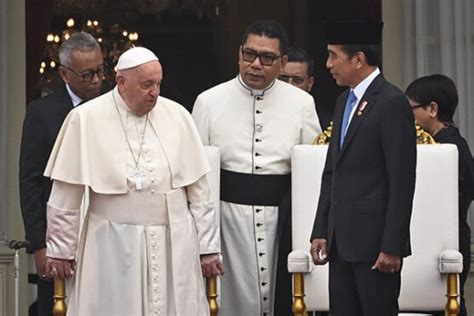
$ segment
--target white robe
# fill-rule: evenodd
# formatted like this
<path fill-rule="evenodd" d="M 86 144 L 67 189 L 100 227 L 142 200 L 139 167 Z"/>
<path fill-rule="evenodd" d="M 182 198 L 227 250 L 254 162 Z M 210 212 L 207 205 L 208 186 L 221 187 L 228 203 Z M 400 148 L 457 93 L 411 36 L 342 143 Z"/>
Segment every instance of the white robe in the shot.
<path fill-rule="evenodd" d="M 240 81 L 238 77 L 208 90 L 199 95 L 195 103 L 192 114 L 204 145 L 220 146 L 222 169 L 247 174 L 287 174 L 291 171 L 290 156 L 292 145 L 310 143 L 321 131 L 312 96 L 297 88 L 278 80 L 265 90 L 262 96 L 254 96 Z M 222 250 L 226 272 L 222 279 L 220 316 L 272 315 L 278 243 L 277 238 L 278 207 L 254 205 L 242 205 L 221 201 L 221 228 Z"/>
<path fill-rule="evenodd" d="M 215 215 L 205 174 L 209 168 L 192 121 L 184 109 L 170 100 L 160 97 L 155 108 L 150 112 L 148 125 L 145 130 L 145 118 L 135 116 L 128 109 L 116 90 L 115 90 L 72 111 L 61 130 L 46 171 L 55 180 L 48 205 L 47 255 L 54 258 L 75 259 L 77 254 L 77 267 L 74 280 L 68 287 L 69 315 L 209 315 L 198 254 L 220 253 L 218 230 L 215 224 Z M 120 124 L 119 112 L 136 159 L 143 134 L 142 152 L 139 166 L 142 173 L 142 187 L 139 191 L 132 173 L 135 163 Z M 78 244 L 79 208 L 85 185 L 91 188 L 90 203 L 81 237 Z M 187 154 L 188 162 L 181 158 L 175 159 L 181 154 Z M 114 105 L 112 93 L 114 93 L 118 108 Z"/>

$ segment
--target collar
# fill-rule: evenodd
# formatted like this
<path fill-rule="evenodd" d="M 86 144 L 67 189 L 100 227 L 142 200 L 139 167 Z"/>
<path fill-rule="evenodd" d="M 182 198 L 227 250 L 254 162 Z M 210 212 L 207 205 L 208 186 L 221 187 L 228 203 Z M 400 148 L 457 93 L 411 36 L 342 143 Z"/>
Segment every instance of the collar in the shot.
<path fill-rule="evenodd" d="M 458 128 L 452 124 L 448 125 L 447 125 L 436 133 L 433 137 L 434 138 L 436 142 L 440 142 L 446 138 L 449 138 L 455 136 L 460 135 Z"/>
<path fill-rule="evenodd" d="M 357 98 L 358 101 L 360 101 L 368 88 L 375 78 L 381 73 L 378 67 L 374 70 L 374 71 L 356 86 L 353 90 L 354 93 Z"/>
<path fill-rule="evenodd" d="M 276 80 L 275 80 L 267 87 L 261 90 L 253 89 L 247 86 L 243 80 L 240 74 L 239 74 L 237 78 L 240 84 L 246 91 L 250 93 L 251 96 L 261 97 L 265 95 L 265 93 L 268 93 L 275 84 Z"/>
<path fill-rule="evenodd" d="M 119 110 L 122 112 L 132 113 L 131 109 L 128 107 L 120 94 L 116 85 L 115 87 L 112 91 L 112 95 L 113 101 Z"/>
<path fill-rule="evenodd" d="M 66 84 L 66 88 L 69 96 L 70 96 L 73 106 L 74 107 L 78 106 L 82 101 L 82 99 L 75 94 L 69 86 L 70 85 Z"/>
<path fill-rule="evenodd" d="M 113 100 L 117 106 L 120 111 L 125 113 L 129 116 L 133 116 L 138 118 L 143 117 L 144 119 L 145 115 L 140 116 L 134 113 L 129 107 L 126 103 L 125 101 L 120 94 L 117 86 L 114 86 L 116 87 L 112 90 L 112 94 Z M 158 102 L 158 98 L 156 102 L 157 104 Z"/>

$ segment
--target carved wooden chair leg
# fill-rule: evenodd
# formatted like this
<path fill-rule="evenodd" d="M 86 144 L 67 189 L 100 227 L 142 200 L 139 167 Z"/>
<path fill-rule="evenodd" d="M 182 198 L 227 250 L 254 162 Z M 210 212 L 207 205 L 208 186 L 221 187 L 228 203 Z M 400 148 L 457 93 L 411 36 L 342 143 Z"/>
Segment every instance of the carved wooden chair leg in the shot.
<path fill-rule="evenodd" d="M 54 296 L 53 315 L 56 316 L 62 316 L 66 315 L 67 309 L 67 307 L 65 301 L 66 295 L 65 286 L 65 282 L 64 280 L 59 278 L 55 278 L 54 281 Z"/>
<path fill-rule="evenodd" d="M 304 293 L 304 277 L 303 273 L 294 273 L 293 275 L 294 289 L 294 300 L 292 309 L 295 316 L 306 316 L 307 314 L 306 309 L 306 305 L 304 299 L 305 294 Z"/>
<path fill-rule="evenodd" d="M 447 285 L 447 292 L 446 296 L 447 298 L 447 302 L 445 308 L 445 315 L 450 316 L 454 316 L 459 314 L 460 309 L 460 305 L 458 302 L 459 295 L 458 288 L 458 274 L 454 273 L 450 273 L 448 274 Z"/>
<path fill-rule="evenodd" d="M 218 295 L 217 292 L 217 277 L 213 277 L 211 278 L 206 278 L 206 284 L 207 296 L 209 304 L 210 310 L 210 315 L 213 316 L 217 316 L 219 311 L 219 308 L 217 300 Z"/>

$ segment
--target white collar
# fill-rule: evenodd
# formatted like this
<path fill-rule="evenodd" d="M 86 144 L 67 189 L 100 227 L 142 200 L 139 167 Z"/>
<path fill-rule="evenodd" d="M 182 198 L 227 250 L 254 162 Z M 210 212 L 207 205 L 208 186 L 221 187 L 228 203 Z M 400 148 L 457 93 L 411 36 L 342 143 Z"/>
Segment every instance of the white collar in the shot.
<path fill-rule="evenodd" d="M 365 93 L 367 89 L 376 77 L 381 73 L 378 67 L 374 70 L 374 71 L 356 86 L 353 90 L 354 93 L 358 100 L 360 101 Z"/>
<path fill-rule="evenodd" d="M 248 90 L 249 90 L 252 96 L 263 96 L 267 90 L 268 90 L 274 85 L 275 81 L 275 80 L 267 87 L 263 89 L 259 90 L 251 88 L 248 86 L 246 84 L 243 80 L 240 74 L 238 76 L 238 80 L 243 87 Z"/>
<path fill-rule="evenodd" d="M 74 107 L 75 107 L 80 103 L 82 102 L 82 99 L 75 94 L 71 89 L 68 84 L 66 84 L 66 88 L 69 95 L 71 99 L 73 106 Z"/>

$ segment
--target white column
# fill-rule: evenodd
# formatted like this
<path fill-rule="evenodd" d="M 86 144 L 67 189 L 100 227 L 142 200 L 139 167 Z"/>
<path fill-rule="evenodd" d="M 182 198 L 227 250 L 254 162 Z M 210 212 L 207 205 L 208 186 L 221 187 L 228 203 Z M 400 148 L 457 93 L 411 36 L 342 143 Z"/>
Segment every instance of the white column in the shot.
<path fill-rule="evenodd" d="M 23 227 L 19 205 L 18 172 L 19 151 L 22 123 L 25 111 L 26 91 L 25 0 L 0 0 L 0 234 L 0 238 L 6 237 L 10 239 L 24 239 Z M 14 280 L 13 276 L 12 251 L 4 247 L 0 247 L 0 315 L 14 315 Z M 27 315 L 28 301 L 27 264 L 27 257 L 22 250 L 20 257 L 20 315 Z"/>
<path fill-rule="evenodd" d="M 7 45 L 6 40 L 6 23 L 7 19 L 6 12 L 6 5 L 5 0 L 0 0 L 0 240 L 6 238 L 7 211 L 6 210 L 6 173 L 7 167 L 6 162 L 7 158 L 6 156 L 7 148 L 6 137 L 7 136 L 6 129 L 6 84 L 6 49 Z"/>

